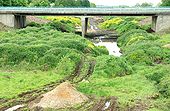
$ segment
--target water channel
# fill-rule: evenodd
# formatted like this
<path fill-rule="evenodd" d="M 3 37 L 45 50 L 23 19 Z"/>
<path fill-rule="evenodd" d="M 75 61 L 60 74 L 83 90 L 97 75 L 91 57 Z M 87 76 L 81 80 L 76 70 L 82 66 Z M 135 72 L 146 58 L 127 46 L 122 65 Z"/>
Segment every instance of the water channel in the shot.
<path fill-rule="evenodd" d="M 117 44 L 117 38 L 118 36 L 115 32 L 111 33 L 109 32 L 111 31 L 106 32 L 108 31 L 103 31 L 97 27 L 96 22 L 96 20 L 92 18 L 89 22 L 90 22 L 90 30 L 91 30 L 96 33 L 101 32 L 103 32 L 103 35 L 95 36 L 91 40 L 94 44 L 96 46 L 102 46 L 106 47 L 109 52 L 109 55 L 113 55 L 114 56 L 119 57 L 123 54 L 120 53 L 120 49 Z"/>

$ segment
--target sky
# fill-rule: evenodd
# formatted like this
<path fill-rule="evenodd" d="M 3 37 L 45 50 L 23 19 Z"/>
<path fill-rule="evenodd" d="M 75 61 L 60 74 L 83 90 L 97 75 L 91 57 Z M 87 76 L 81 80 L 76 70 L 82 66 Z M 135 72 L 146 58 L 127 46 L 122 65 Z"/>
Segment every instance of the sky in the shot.
<path fill-rule="evenodd" d="M 132 6 L 133 6 L 138 3 L 140 4 L 145 2 L 152 3 L 155 5 L 156 5 L 162 1 L 160 0 L 88 0 L 91 2 L 96 4 L 97 5 L 113 6 L 125 5 Z"/>

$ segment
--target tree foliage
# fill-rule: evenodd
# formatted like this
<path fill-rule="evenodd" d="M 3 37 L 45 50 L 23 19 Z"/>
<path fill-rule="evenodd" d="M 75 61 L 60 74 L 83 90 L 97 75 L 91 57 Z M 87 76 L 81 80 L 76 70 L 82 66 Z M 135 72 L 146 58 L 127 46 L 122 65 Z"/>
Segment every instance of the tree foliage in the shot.
<path fill-rule="evenodd" d="M 33 1 L 29 4 L 32 6 L 50 6 L 50 4 L 49 0 L 31 0 Z"/>
<path fill-rule="evenodd" d="M 170 0 L 162 0 L 162 2 L 161 6 L 170 6 Z"/>
<path fill-rule="evenodd" d="M 50 4 L 53 4 L 58 7 L 90 7 L 91 5 L 89 1 L 90 0 L 0 0 L 0 6 L 50 6 Z M 93 7 L 95 7 L 95 4 L 92 4 Z"/>
<path fill-rule="evenodd" d="M 87 0 L 56 0 L 55 2 L 55 6 L 62 7 L 90 7 L 90 2 Z"/>
<path fill-rule="evenodd" d="M 0 0 L 0 6 L 27 6 L 28 4 L 28 0 Z"/>
<path fill-rule="evenodd" d="M 138 3 L 134 6 L 137 7 L 152 7 L 153 5 L 154 4 L 150 3 L 145 2 L 141 4 Z"/>

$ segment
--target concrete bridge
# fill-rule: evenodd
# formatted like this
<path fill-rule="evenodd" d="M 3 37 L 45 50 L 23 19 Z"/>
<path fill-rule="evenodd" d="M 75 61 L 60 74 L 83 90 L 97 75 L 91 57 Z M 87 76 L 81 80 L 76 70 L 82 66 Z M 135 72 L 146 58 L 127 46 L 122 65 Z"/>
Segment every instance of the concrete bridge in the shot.
<path fill-rule="evenodd" d="M 36 16 L 44 16 L 46 15 L 51 16 L 49 15 L 56 16 L 82 16 L 82 36 L 84 36 L 86 34 L 87 30 L 88 20 L 88 16 L 152 16 L 152 29 L 156 32 L 160 31 L 166 28 L 170 27 L 170 8 L 35 8 L 17 7 L 0 7 L 0 22 L 8 26 L 17 28 L 21 28 L 25 27 L 26 23 L 26 17 L 27 15 Z"/>

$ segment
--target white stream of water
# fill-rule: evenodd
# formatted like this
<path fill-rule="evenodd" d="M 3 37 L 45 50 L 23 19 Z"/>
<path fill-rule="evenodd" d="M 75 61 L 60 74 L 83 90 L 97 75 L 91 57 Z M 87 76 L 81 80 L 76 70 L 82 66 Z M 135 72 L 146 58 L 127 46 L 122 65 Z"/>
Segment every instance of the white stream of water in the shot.
<path fill-rule="evenodd" d="M 119 57 L 123 54 L 120 53 L 120 49 L 117 44 L 117 42 L 102 42 L 101 40 L 101 42 L 94 44 L 97 46 L 105 46 L 109 52 L 109 55 L 113 55 L 117 57 Z"/>

